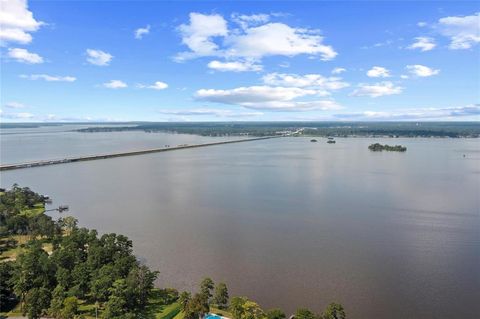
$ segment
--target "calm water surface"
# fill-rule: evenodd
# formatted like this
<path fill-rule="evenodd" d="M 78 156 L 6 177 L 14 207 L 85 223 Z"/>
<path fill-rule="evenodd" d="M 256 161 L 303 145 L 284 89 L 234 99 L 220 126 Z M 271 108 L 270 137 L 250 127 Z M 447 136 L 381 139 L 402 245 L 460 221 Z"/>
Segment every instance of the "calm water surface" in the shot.
<path fill-rule="evenodd" d="M 282 138 L 277 139 L 104 160 L 43 167 L 1 173 L 1 186 L 8 187 L 15 182 L 51 196 L 56 204 L 69 204 L 73 215 L 85 226 L 128 235 L 133 241 L 136 254 L 161 272 L 158 284 L 192 290 L 204 275 L 227 283 L 233 295 L 246 295 L 260 303 L 265 308 L 280 307 L 291 313 L 297 307 L 307 307 L 319 311 L 332 301 L 344 303 L 350 318 L 476 318 L 480 312 L 480 149 L 479 139 L 338 139 L 337 144 L 329 145 L 322 139 L 312 144 L 308 138 Z M 406 145 L 407 153 L 372 153 L 366 148 L 372 141 Z M 10 146 L 3 158 L 15 159 L 10 153 L 24 154 L 32 151 L 20 146 Z M 134 141 L 126 147 L 136 147 L 147 141 L 134 134 L 123 139 Z M 118 134 L 112 134 L 110 144 L 118 144 Z M 89 147 L 99 147 L 93 138 Z"/>
<path fill-rule="evenodd" d="M 152 148 L 162 148 L 166 145 L 175 146 L 182 144 L 196 144 L 226 140 L 236 139 L 240 137 L 204 137 L 195 135 L 158 133 L 146 133 L 142 131 L 130 132 L 80 133 L 76 129 L 99 126 L 103 127 L 112 125 L 76 125 L 68 124 L 66 125 L 50 126 L 31 128 L 16 128 L 0 130 L 0 163 L 6 164 L 80 156 L 141 150 Z"/>

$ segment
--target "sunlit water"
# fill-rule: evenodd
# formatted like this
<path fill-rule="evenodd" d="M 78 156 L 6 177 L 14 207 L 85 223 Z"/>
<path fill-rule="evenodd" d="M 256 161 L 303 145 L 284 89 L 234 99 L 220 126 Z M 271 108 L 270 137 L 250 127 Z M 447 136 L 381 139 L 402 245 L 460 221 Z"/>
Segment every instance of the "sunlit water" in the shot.
<path fill-rule="evenodd" d="M 158 285 L 194 290 L 201 277 L 210 276 L 216 281 L 226 281 L 232 295 L 245 295 L 257 301 L 265 308 L 280 307 L 290 313 L 297 307 L 309 307 L 318 312 L 332 301 L 343 303 L 350 318 L 475 318 L 480 312 L 480 146 L 477 139 L 373 139 L 359 138 L 337 139 L 337 144 L 313 143 L 307 138 L 281 138 L 275 139 L 88 162 L 76 163 L 1 172 L 1 186 L 8 187 L 15 182 L 51 196 L 56 204 L 68 204 L 81 225 L 107 232 L 124 233 L 133 240 L 135 253 L 152 267 L 161 271 Z M 89 141 L 88 150 L 105 152 L 107 145 L 119 145 L 120 134 L 123 149 L 143 148 L 155 134 L 136 133 L 84 134 Z M 4 147 L 2 141 L 2 159 L 16 161 L 26 154 L 32 159 L 36 156 L 31 144 Z M 406 145 L 407 153 L 388 152 L 374 153 L 366 148 L 374 142 Z M 64 152 L 75 153 L 76 144 L 63 143 Z M 55 153 L 52 158 L 66 153 Z"/>

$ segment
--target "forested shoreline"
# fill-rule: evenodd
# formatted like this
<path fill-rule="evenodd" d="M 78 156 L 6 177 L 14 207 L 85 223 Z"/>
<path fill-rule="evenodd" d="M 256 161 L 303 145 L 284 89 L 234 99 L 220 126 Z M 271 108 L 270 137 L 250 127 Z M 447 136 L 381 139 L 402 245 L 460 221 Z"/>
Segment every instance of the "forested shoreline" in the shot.
<path fill-rule="evenodd" d="M 99 235 L 97 231 L 78 226 L 78 220 L 70 216 L 62 217 L 56 220 L 45 214 L 45 204 L 49 199 L 27 188 L 14 185 L 10 190 L 0 190 L 0 318 L 11 315 L 24 315 L 30 318 L 50 317 L 67 319 L 74 318 L 113 318 L 124 319 L 135 318 L 190 319 L 202 318 L 209 313 L 215 313 L 234 319 L 285 319 L 286 315 L 281 309 L 262 310 L 258 304 L 245 297 L 234 297 L 230 299 L 226 283 L 214 284 L 212 279 L 206 278 L 200 283 L 199 291 L 193 294 L 185 291 L 180 293 L 175 289 L 153 287 L 159 272 L 140 263 L 133 253 L 133 243 L 125 236 L 113 233 Z M 331 303 L 321 315 L 302 308 L 295 313 L 296 319 L 338 319 L 345 318 L 345 312 L 341 304 Z"/>

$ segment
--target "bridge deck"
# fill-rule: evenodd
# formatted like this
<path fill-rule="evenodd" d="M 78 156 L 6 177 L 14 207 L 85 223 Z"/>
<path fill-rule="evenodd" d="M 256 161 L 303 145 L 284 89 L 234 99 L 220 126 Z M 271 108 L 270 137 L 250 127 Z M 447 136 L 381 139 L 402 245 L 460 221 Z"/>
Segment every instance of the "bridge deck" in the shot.
<path fill-rule="evenodd" d="M 254 141 L 283 137 L 281 136 L 269 136 L 235 140 L 218 142 L 199 144 L 178 146 L 165 148 L 158 148 L 134 151 L 114 153 L 83 156 L 50 160 L 43 160 L 21 163 L 0 165 L 0 171 L 26 168 L 60 164 L 104 159 L 119 157 L 141 155 L 153 153 L 171 151 L 184 149 L 195 148 L 219 145 L 236 143 Z"/>

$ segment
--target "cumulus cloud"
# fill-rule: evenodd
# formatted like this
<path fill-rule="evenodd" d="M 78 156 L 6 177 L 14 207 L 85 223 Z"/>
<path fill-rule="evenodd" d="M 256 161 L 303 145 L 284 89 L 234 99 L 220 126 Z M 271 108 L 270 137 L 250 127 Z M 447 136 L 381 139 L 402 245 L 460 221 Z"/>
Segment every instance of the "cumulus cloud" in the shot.
<path fill-rule="evenodd" d="M 251 61 L 239 61 L 223 62 L 216 60 L 212 60 L 214 61 L 209 62 L 207 66 L 211 69 L 218 71 L 224 72 L 227 71 L 237 72 L 256 71 L 260 71 L 263 69 L 262 65 L 257 64 Z"/>
<path fill-rule="evenodd" d="M 92 64 L 100 66 L 108 66 L 111 61 L 113 57 L 112 55 L 106 52 L 100 50 L 90 49 L 85 50 L 88 57 L 87 56 L 87 61 Z"/>
<path fill-rule="evenodd" d="M 268 22 L 270 19 L 270 15 L 266 14 L 260 14 L 244 15 L 236 13 L 235 13 L 231 15 L 232 22 L 233 21 L 238 24 L 239 24 L 242 29 L 246 29 L 249 27 L 257 25 Z"/>
<path fill-rule="evenodd" d="M 392 82 L 385 81 L 380 83 L 370 84 L 359 84 L 357 89 L 350 94 L 353 96 L 367 96 L 376 98 L 381 96 L 399 94 L 403 91 L 403 88 L 399 86 L 395 86 Z"/>
<path fill-rule="evenodd" d="M 227 21 L 219 14 L 207 15 L 192 12 L 189 16 L 190 19 L 189 24 L 183 24 L 178 27 L 182 37 L 182 43 L 186 45 L 191 51 L 181 53 L 176 56 L 176 61 L 181 61 L 190 58 L 205 56 L 213 56 L 218 55 L 218 45 L 213 41 L 213 37 L 227 36 L 228 32 Z"/>
<path fill-rule="evenodd" d="M 202 108 L 197 109 L 181 110 L 162 110 L 158 113 L 164 114 L 182 116 L 210 116 L 230 118 L 235 118 L 254 117 L 259 116 L 264 114 L 261 112 L 235 112 L 231 110 L 216 109 Z"/>
<path fill-rule="evenodd" d="M 330 60 L 336 57 L 337 54 L 334 49 L 330 46 L 323 44 L 323 37 L 319 35 L 317 30 L 306 29 L 302 28 L 294 28 L 282 23 L 269 23 L 256 27 L 248 28 L 244 34 L 233 35 L 225 41 L 230 45 L 228 49 L 227 54 L 231 56 L 255 58 L 259 59 L 268 56 L 278 55 L 290 57 L 303 54 L 318 56 L 323 60 Z"/>
<path fill-rule="evenodd" d="M 111 80 L 111 81 L 103 83 L 103 86 L 107 88 L 114 89 L 116 89 L 125 88 L 129 86 L 124 82 L 120 80 Z"/>
<path fill-rule="evenodd" d="M 0 112 L 0 117 L 5 119 L 18 120 L 25 120 L 32 119 L 34 116 L 34 114 L 27 112 L 15 112 L 17 113 L 3 112 L 4 111 Z"/>
<path fill-rule="evenodd" d="M 151 85 L 138 84 L 137 87 L 140 88 L 145 88 L 157 90 L 163 90 L 167 88 L 168 88 L 168 84 L 164 82 L 160 81 L 156 81 Z"/>
<path fill-rule="evenodd" d="M 33 74 L 29 75 L 20 75 L 21 78 L 32 80 L 44 80 L 50 82 L 72 82 L 76 81 L 76 78 L 71 76 L 53 76 L 45 74 Z"/>
<path fill-rule="evenodd" d="M 147 26 L 143 28 L 139 28 L 134 31 L 134 35 L 135 39 L 142 39 L 144 35 L 149 34 L 150 30 L 150 25 L 147 25 Z"/>
<path fill-rule="evenodd" d="M 430 37 L 416 37 L 414 43 L 407 47 L 409 49 L 418 49 L 423 52 L 425 51 L 429 51 L 435 48 L 436 44 L 434 39 Z"/>
<path fill-rule="evenodd" d="M 277 55 L 290 57 L 302 54 L 319 57 L 323 60 L 332 60 L 337 54 L 331 46 L 323 44 L 323 39 L 318 30 L 292 27 L 283 23 L 269 22 L 270 15 L 235 15 L 231 18 L 242 27 L 240 28 L 229 30 L 226 19 L 218 14 L 206 15 L 199 13 L 190 13 L 190 23 L 180 25 L 178 29 L 182 37 L 182 41 L 190 50 L 176 55 L 175 61 L 183 61 L 187 59 L 205 56 L 213 56 L 222 57 L 232 60 L 238 59 L 259 61 L 264 57 Z"/>
<path fill-rule="evenodd" d="M 454 50 L 461 49 L 468 49 L 479 43 L 480 43 L 480 12 L 475 13 L 475 14 L 467 16 L 451 16 L 442 18 L 438 20 L 437 27 L 442 35 L 450 38 L 449 48 Z"/>
<path fill-rule="evenodd" d="M 269 73 L 262 77 L 263 83 L 274 86 L 297 87 L 314 89 L 318 90 L 316 94 L 323 95 L 329 95 L 331 90 L 332 91 L 338 90 L 349 86 L 349 84 L 343 81 L 338 77 L 325 77 L 319 74 L 307 74 L 303 75 L 293 74 Z"/>
<path fill-rule="evenodd" d="M 0 5 L 1 8 L 0 13 L 0 39 L 1 43 L 15 42 L 22 44 L 27 44 L 32 41 L 32 37 L 30 33 L 38 30 L 43 23 L 39 21 L 35 20 L 31 11 L 28 10 L 27 0 L 1 0 Z"/>
<path fill-rule="evenodd" d="M 263 110 L 286 111 L 302 111 L 318 109 L 324 110 L 341 108 L 333 100 L 324 100 L 302 101 L 296 99 L 309 96 L 318 96 L 317 90 L 292 87 L 250 86 L 252 87 L 241 87 L 227 90 L 205 89 L 198 90 L 195 95 L 196 100 L 242 106 L 247 108 Z"/>
<path fill-rule="evenodd" d="M 390 71 L 384 67 L 374 66 L 373 68 L 367 71 L 367 76 L 369 77 L 373 77 L 377 78 L 380 77 L 384 78 L 386 77 L 390 77 Z"/>
<path fill-rule="evenodd" d="M 439 74 L 440 70 L 436 69 L 433 69 L 426 66 L 420 65 L 416 64 L 418 65 L 407 65 L 406 69 L 409 70 L 410 73 L 415 76 L 422 77 L 428 77 Z"/>
<path fill-rule="evenodd" d="M 7 108 L 16 109 L 21 109 L 27 107 L 23 104 L 18 102 L 12 101 L 10 102 L 8 102 L 3 105 L 3 107 Z"/>
<path fill-rule="evenodd" d="M 480 116 L 480 105 L 478 104 L 456 107 L 434 108 L 424 108 L 408 109 L 393 111 L 369 111 L 354 113 L 343 113 L 334 115 L 334 117 L 339 119 L 360 120 L 424 120 L 428 119 L 432 120 L 447 119 L 455 119 L 461 117 L 472 117 L 474 118 Z"/>
<path fill-rule="evenodd" d="M 43 58 L 39 55 L 35 53 L 32 53 L 25 49 L 21 48 L 9 48 L 8 51 L 8 57 L 9 57 L 17 61 L 17 62 L 29 64 L 39 64 L 44 62 Z"/>
<path fill-rule="evenodd" d="M 333 74 L 339 74 L 347 71 L 346 70 L 346 69 L 341 67 L 337 67 L 335 68 L 330 72 Z"/>

